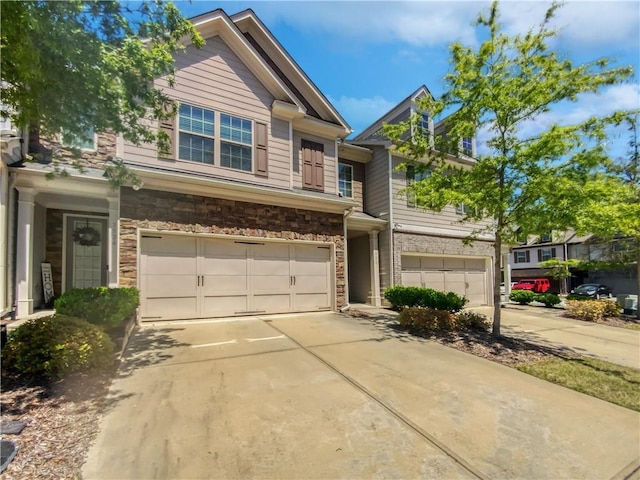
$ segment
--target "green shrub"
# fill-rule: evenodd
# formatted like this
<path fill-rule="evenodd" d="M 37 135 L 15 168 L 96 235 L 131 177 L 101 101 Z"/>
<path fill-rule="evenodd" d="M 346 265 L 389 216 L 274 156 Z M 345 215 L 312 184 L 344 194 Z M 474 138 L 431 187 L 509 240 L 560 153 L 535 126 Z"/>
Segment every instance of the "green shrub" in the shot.
<path fill-rule="evenodd" d="M 597 322 L 602 320 L 604 316 L 605 310 L 607 308 L 604 302 L 596 300 L 567 300 L 565 307 L 569 316 L 581 320 L 586 321 Z"/>
<path fill-rule="evenodd" d="M 421 334 L 427 334 L 439 331 L 450 331 L 454 329 L 455 324 L 454 316 L 449 312 L 445 310 L 438 310 L 430 308 L 418 307 L 407 307 L 402 310 L 397 318 L 400 325 L 412 333 Z"/>
<path fill-rule="evenodd" d="M 456 314 L 455 319 L 455 330 L 478 330 L 485 331 L 490 328 L 491 324 L 486 315 L 467 310 Z"/>
<path fill-rule="evenodd" d="M 32 375 L 49 379 L 59 379 L 71 373 L 106 370 L 114 365 L 114 344 L 106 333 L 100 328 L 80 319 L 57 314 L 28 321 L 9 333 L 7 343 L 2 352 L 4 366 L 10 371 L 21 374 Z"/>
<path fill-rule="evenodd" d="M 615 300 L 611 300 L 596 300 L 600 302 L 604 305 L 604 309 L 603 316 L 606 317 L 618 317 L 622 313 L 622 309 Z"/>
<path fill-rule="evenodd" d="M 120 325 L 134 314 L 139 304 L 139 291 L 135 288 L 118 288 L 94 287 L 96 288 L 73 289 L 64 293 L 55 302 L 55 311 L 60 314 L 80 318 L 90 323 L 106 328 L 112 328 Z"/>
<path fill-rule="evenodd" d="M 509 299 L 522 305 L 528 304 L 535 300 L 536 294 L 529 290 L 512 290 L 509 296 Z"/>
<path fill-rule="evenodd" d="M 443 292 L 428 288 L 397 286 L 386 288 L 384 296 L 391 303 L 394 308 L 399 309 L 411 307 L 424 307 L 439 310 L 444 310 L 453 313 L 460 311 L 469 302 L 466 298 L 453 292 Z"/>
<path fill-rule="evenodd" d="M 543 294 L 537 294 L 535 297 L 535 301 L 542 303 L 547 307 L 552 307 L 561 303 L 561 299 L 557 294 L 551 293 L 545 293 Z"/>

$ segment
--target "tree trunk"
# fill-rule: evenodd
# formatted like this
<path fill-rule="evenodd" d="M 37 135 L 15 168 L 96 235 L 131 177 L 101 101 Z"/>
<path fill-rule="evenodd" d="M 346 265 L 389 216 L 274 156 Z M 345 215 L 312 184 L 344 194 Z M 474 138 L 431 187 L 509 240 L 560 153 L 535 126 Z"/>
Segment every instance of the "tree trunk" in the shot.
<path fill-rule="evenodd" d="M 640 238 L 638 238 L 636 242 L 636 271 L 637 277 L 636 281 L 638 301 L 636 307 L 636 319 L 640 320 Z"/>
<path fill-rule="evenodd" d="M 500 291 L 501 275 L 501 266 L 502 254 L 501 250 L 502 243 L 500 234 L 496 234 L 496 237 L 494 245 L 494 286 L 493 290 L 494 312 L 492 334 L 498 338 L 501 334 L 501 295 Z"/>

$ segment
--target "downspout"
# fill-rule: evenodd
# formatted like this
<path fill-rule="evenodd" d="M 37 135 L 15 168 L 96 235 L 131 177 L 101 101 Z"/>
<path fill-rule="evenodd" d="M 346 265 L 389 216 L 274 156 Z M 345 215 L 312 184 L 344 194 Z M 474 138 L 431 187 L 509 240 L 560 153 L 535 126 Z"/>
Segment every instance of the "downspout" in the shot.
<path fill-rule="evenodd" d="M 355 213 L 355 207 L 351 207 L 350 209 L 346 210 L 343 215 L 343 251 L 343 260 L 344 258 L 343 272 L 345 285 L 344 289 L 345 299 L 345 305 L 339 309 L 340 312 L 344 312 L 350 309 L 351 307 L 349 303 L 349 288 L 348 265 L 348 255 L 347 232 L 347 222 L 349 217 Z"/>

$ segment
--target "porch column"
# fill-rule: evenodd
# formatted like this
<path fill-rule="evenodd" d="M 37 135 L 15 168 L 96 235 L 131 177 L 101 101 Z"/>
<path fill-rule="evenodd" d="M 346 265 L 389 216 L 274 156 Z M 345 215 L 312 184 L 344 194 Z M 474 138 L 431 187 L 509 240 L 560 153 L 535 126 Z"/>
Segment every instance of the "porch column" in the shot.
<path fill-rule="evenodd" d="M 370 256 L 369 254 L 370 260 L 371 290 L 371 294 L 369 298 L 369 303 L 375 306 L 381 306 L 380 289 L 379 255 L 378 238 L 378 231 L 369 231 Z"/>
<path fill-rule="evenodd" d="M 511 266 L 509 262 L 510 258 L 509 252 L 503 254 L 503 270 L 504 274 L 505 294 L 505 300 L 508 300 L 511 290 Z"/>
<path fill-rule="evenodd" d="M 35 189 L 26 187 L 16 187 L 19 193 L 18 198 L 18 207 L 16 251 L 16 286 L 17 308 L 16 315 L 20 318 L 33 313 L 33 242 L 34 204 Z"/>
<path fill-rule="evenodd" d="M 119 229 L 119 199 L 116 197 L 108 197 L 107 199 L 109 204 L 108 229 L 108 239 L 107 252 L 108 270 L 107 281 L 110 288 L 118 287 L 119 257 L 118 259 Z"/>

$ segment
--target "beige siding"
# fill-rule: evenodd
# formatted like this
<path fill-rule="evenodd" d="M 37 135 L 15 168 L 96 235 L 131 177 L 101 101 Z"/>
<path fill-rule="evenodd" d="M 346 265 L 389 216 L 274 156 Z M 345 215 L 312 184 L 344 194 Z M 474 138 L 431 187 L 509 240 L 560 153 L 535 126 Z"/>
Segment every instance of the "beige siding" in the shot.
<path fill-rule="evenodd" d="M 379 260 L 381 296 L 384 298 L 383 293 L 386 288 L 392 285 L 393 280 L 392 261 L 392 233 L 388 226 L 385 230 L 379 232 L 378 242 L 379 240 Z"/>
<path fill-rule="evenodd" d="M 200 50 L 190 47 L 183 53 L 177 54 L 176 65 L 177 70 L 174 88 L 170 88 L 164 79 L 159 79 L 156 84 L 163 88 L 172 97 L 181 101 L 268 124 L 268 137 L 269 173 L 268 178 L 257 177 L 252 173 L 184 161 L 158 160 L 155 146 L 149 144 L 137 146 L 126 143 L 124 149 L 124 159 L 182 171 L 213 174 L 222 177 L 281 187 L 289 187 L 289 173 L 290 157 L 288 145 L 289 130 L 287 122 L 272 119 L 270 107 L 274 98 L 227 45 L 218 37 L 208 38 L 205 46 Z"/>
<path fill-rule="evenodd" d="M 462 224 L 458 223 L 462 216 L 456 213 L 454 206 L 448 206 L 441 212 L 435 212 L 408 206 L 406 196 L 401 192 L 406 186 L 406 173 L 403 171 L 398 171 L 397 168 L 403 161 L 395 157 L 393 159 L 392 188 L 392 197 L 393 223 L 423 227 L 433 227 L 441 229 L 449 229 L 456 233 L 470 233 L 478 225 Z M 483 227 L 489 223 L 483 223 Z"/>
<path fill-rule="evenodd" d="M 388 153 L 386 149 L 382 148 L 376 148 L 373 153 L 371 161 L 366 164 L 365 171 L 366 185 L 364 191 L 364 212 L 377 217 L 386 214 L 381 218 L 389 219 L 389 182 L 388 159 Z"/>
<path fill-rule="evenodd" d="M 324 193 L 337 194 L 337 155 L 335 139 L 331 138 L 324 138 L 319 136 L 293 130 L 293 184 L 294 188 L 302 188 L 302 153 L 301 142 L 303 139 L 322 144 L 324 145 Z"/>

